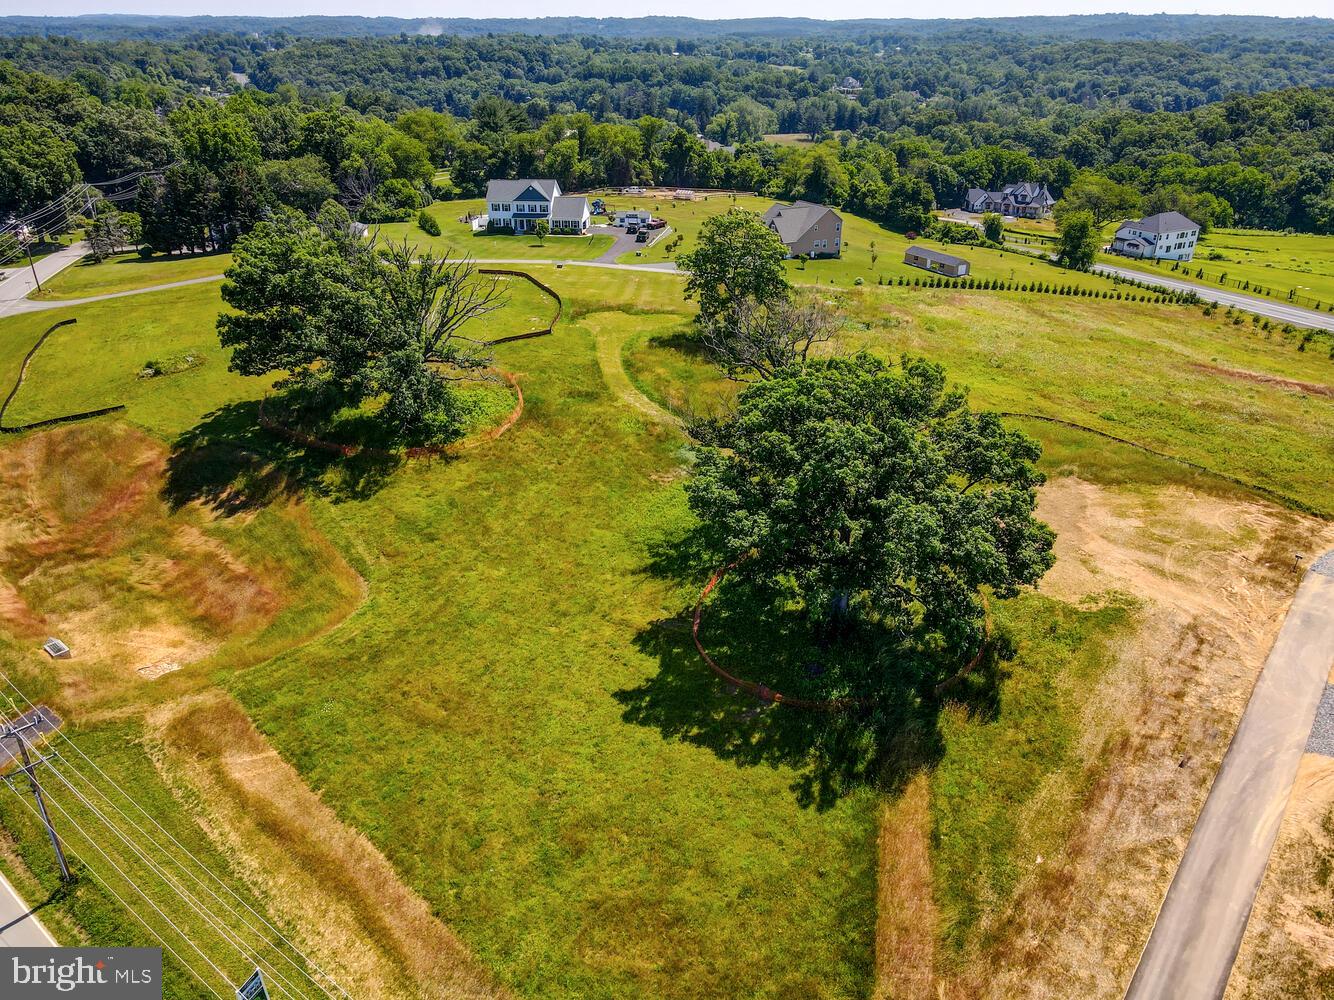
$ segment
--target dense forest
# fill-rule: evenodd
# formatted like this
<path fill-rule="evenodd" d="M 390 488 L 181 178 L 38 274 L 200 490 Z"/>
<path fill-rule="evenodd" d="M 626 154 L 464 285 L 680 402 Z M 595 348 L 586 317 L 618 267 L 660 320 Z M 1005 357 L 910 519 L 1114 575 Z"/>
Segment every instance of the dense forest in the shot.
<path fill-rule="evenodd" d="M 758 22 L 748 35 L 675 34 L 632 37 L 504 34 L 310 38 L 291 33 L 311 19 L 276 19 L 265 32 L 240 33 L 242 19 L 216 19 L 239 30 L 198 34 L 199 19 L 150 19 L 138 38 L 121 17 L 111 40 L 80 40 L 47 32 L 0 37 L 0 218 L 30 211 L 82 180 L 101 181 L 142 170 L 168 171 L 145 180 L 139 206 L 149 238 L 163 247 L 224 243 L 275 204 L 314 213 L 326 198 L 337 198 L 364 222 L 403 217 L 434 197 L 478 194 L 489 177 L 543 174 L 573 188 L 640 183 L 736 188 L 829 202 L 905 230 L 926 226 L 932 206 L 957 206 L 966 188 L 1026 179 L 1044 180 L 1069 207 L 1090 209 L 1101 218 L 1159 208 L 1179 208 L 1204 223 L 1334 233 L 1334 21 L 1126 17 L 1004 21 L 1005 29 L 959 22 L 847 22 L 817 37 L 786 33 L 803 22 Z M 811 143 L 778 146 L 763 135 L 805 133 Z M 365 19 L 315 19 L 321 35 Z M 174 212 L 186 220 L 154 228 L 147 219 Z M 3 33 L 44 19 L 0 19 Z M 1127 37 L 1135 24 L 1148 39 Z"/>
<path fill-rule="evenodd" d="M 1226 15 L 1174 14 L 1137 15 L 1112 13 L 1091 15 L 1021 16 L 978 19 L 931 19 L 909 18 L 826 20 L 787 17 L 707 20 L 677 16 L 622 18 L 551 16 L 535 18 L 413 18 L 316 15 L 277 17 L 238 15 L 165 16 L 125 14 L 93 14 L 77 16 L 0 16 L 0 35 L 54 35 L 92 40 L 139 39 L 173 39 L 204 32 L 316 38 L 334 38 L 425 34 L 468 35 L 503 34 L 600 36 L 615 38 L 695 38 L 748 37 L 860 38 L 874 32 L 920 37 L 971 31 L 980 34 L 999 32 L 1029 36 L 1115 40 L 1191 39 L 1220 34 L 1278 40 L 1301 37 L 1316 41 L 1334 38 L 1334 26 L 1329 19 Z"/>

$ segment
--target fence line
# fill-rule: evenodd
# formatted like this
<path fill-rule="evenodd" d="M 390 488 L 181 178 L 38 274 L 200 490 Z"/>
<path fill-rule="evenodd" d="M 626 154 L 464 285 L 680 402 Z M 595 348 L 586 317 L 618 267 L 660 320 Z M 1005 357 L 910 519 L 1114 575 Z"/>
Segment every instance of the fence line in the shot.
<path fill-rule="evenodd" d="M 15 382 L 0 407 L 0 433 L 14 434 L 49 426 L 76 421 L 126 409 L 123 403 L 93 410 L 57 416 L 17 426 L 6 427 L 2 424 L 4 416 L 24 381 L 31 360 L 50 335 L 59 329 L 77 322 L 77 318 L 68 318 L 57 322 L 47 329 L 25 355 Z"/>

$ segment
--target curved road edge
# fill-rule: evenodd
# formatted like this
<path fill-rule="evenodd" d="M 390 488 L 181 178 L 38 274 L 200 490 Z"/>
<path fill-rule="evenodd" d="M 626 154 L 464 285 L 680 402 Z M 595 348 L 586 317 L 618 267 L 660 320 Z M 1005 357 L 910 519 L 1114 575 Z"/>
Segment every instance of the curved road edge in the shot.
<path fill-rule="evenodd" d="M 1263 668 L 1189 840 L 1125 996 L 1127 1000 L 1219 1000 L 1223 995 L 1259 888 L 1334 659 L 1334 551 L 1313 562 L 1302 581 Z"/>

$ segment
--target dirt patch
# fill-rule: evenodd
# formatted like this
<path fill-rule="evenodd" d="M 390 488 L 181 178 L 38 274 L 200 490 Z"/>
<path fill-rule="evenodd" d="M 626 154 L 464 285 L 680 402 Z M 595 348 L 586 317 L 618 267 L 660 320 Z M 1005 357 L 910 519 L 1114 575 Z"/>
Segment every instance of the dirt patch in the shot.
<path fill-rule="evenodd" d="M 296 928 L 294 942 L 354 996 L 390 998 L 493 998 L 508 994 L 492 982 L 461 941 L 433 916 L 427 904 L 400 881 L 389 862 L 363 835 L 346 826 L 256 731 L 239 706 L 224 694 L 214 692 L 158 708 L 148 718 L 150 750 L 164 780 L 249 885 L 266 903 L 279 923 Z"/>
<path fill-rule="evenodd" d="M 898 801 L 884 806 L 878 838 L 878 909 L 876 929 L 876 984 L 873 1000 L 931 1000 L 935 995 L 933 969 L 935 934 L 938 917 L 933 901 L 930 855 L 930 789 L 927 775 L 919 775 L 910 783 Z"/>
<path fill-rule="evenodd" d="M 1242 381 L 1275 386 L 1314 395 L 1334 397 L 1334 387 L 1284 378 L 1267 374 L 1221 367 L 1204 363 L 1194 363 L 1191 367 L 1213 374 Z"/>
<path fill-rule="evenodd" d="M 1298 582 L 1292 555 L 1334 546 L 1334 527 L 1269 504 L 1214 497 L 1181 489 L 1106 489 L 1075 478 L 1056 479 L 1042 490 L 1038 513 L 1057 530 L 1057 562 L 1040 589 L 1071 603 L 1097 601 L 1109 592 L 1126 592 L 1143 602 L 1142 625 L 1118 652 L 1117 662 L 1087 699 L 1079 751 L 1094 779 L 1078 828 L 1060 852 L 1025 871 L 1014 899 L 986 920 L 987 949 L 964 958 L 957 970 L 937 982 L 938 996 L 954 998 L 1114 998 L 1122 996 L 1204 798 Z"/>
<path fill-rule="evenodd" d="M 138 669 L 168 662 L 184 665 L 204 658 L 230 638 L 258 630 L 278 613 L 284 600 L 276 588 L 210 531 L 209 518 L 192 507 L 172 514 L 159 495 L 166 454 L 161 442 L 122 424 L 62 428 L 25 437 L 0 451 L 0 627 L 29 641 L 55 634 L 70 646 L 77 662 L 59 668 L 66 696 L 72 700 L 113 694 L 118 683 L 139 679 Z"/>
<path fill-rule="evenodd" d="M 1225 996 L 1226 1000 L 1323 1000 L 1334 994 L 1334 758 L 1309 753 L 1303 757 L 1278 836 Z"/>

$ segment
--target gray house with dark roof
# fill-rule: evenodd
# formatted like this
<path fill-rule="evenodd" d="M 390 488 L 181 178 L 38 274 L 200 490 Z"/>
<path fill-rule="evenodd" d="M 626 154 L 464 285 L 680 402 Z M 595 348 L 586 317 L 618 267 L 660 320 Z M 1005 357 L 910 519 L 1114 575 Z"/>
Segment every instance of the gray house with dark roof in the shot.
<path fill-rule="evenodd" d="M 988 191 L 978 188 L 970 188 L 964 198 L 964 210 L 977 213 L 997 212 L 1003 215 L 1018 218 L 1042 218 L 1049 214 L 1055 202 L 1046 185 L 1033 182 L 1020 182 L 1007 185 L 998 191 Z"/>
<path fill-rule="evenodd" d="M 789 257 L 839 257 L 841 253 L 841 217 L 829 207 L 806 201 L 798 201 L 791 205 L 775 204 L 764 213 L 762 220 L 776 233 L 787 248 Z"/>
<path fill-rule="evenodd" d="M 553 233 L 578 234 L 587 232 L 590 216 L 587 199 L 581 196 L 564 196 L 557 181 L 553 179 L 517 179 L 513 180 L 492 180 L 488 182 L 486 195 L 487 209 L 487 226 L 491 229 L 513 229 L 516 233 L 531 231 L 539 221 L 545 220 Z"/>
<path fill-rule="evenodd" d="M 1179 212 L 1170 211 L 1136 220 L 1128 220 L 1118 228 L 1111 245 L 1112 251 L 1133 257 L 1187 261 L 1191 260 L 1200 234 L 1200 225 Z"/>
<path fill-rule="evenodd" d="M 949 277 L 962 277 L 969 275 L 970 265 L 967 260 L 925 247 L 917 245 L 910 245 L 905 252 L 904 263 Z"/>

